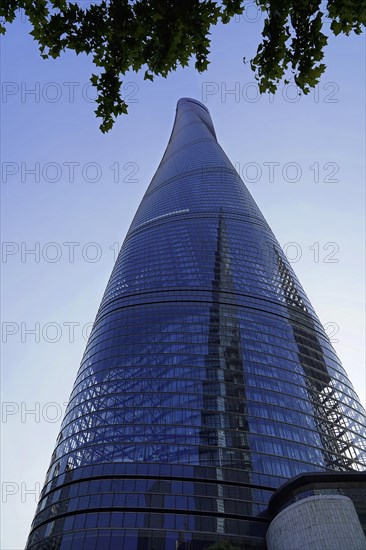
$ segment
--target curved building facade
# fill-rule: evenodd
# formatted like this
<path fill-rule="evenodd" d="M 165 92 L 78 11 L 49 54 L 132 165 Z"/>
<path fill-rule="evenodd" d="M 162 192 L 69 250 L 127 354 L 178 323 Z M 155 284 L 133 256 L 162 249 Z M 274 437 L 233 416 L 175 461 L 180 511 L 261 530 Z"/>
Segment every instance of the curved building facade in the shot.
<path fill-rule="evenodd" d="M 200 550 L 224 539 L 240 548 L 265 548 L 265 537 L 268 526 L 267 505 L 272 494 L 286 480 L 307 471 L 360 471 L 366 468 L 365 413 L 305 293 L 261 212 L 217 141 L 211 118 L 205 106 L 190 98 L 179 100 L 174 126 L 165 154 L 132 222 L 109 281 L 81 363 L 52 458 L 27 545 L 27 549 L 94 550 Z"/>

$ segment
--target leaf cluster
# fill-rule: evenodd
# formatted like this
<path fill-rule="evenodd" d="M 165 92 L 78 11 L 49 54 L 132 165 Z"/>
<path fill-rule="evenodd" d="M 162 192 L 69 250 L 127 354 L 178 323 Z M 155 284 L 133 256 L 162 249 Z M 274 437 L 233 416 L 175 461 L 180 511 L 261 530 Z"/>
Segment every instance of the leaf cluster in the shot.
<path fill-rule="evenodd" d="M 111 129 L 116 118 L 127 111 L 127 105 L 121 96 L 122 77 L 130 70 L 137 71 L 144 70 L 144 78 L 152 80 L 157 76 L 166 77 L 179 66 L 186 67 L 194 57 L 196 70 L 203 72 L 209 65 L 210 41 L 210 29 L 220 22 L 227 24 L 234 16 L 244 13 L 249 0 L 225 0 L 218 2 L 211 0 L 104 0 L 86 7 L 66 0 L 2 0 L 0 15 L 4 24 L 0 25 L 0 32 L 5 33 L 7 23 L 13 22 L 19 9 L 23 9 L 32 26 L 31 34 L 38 44 L 42 58 L 56 58 L 67 50 L 91 55 L 97 70 L 90 78 L 97 91 L 97 104 L 96 115 L 102 119 L 100 127 L 103 133 Z M 250 62 L 261 92 L 275 92 L 280 81 L 289 82 L 286 78 L 290 70 L 298 87 L 306 94 L 316 85 L 325 69 L 323 60 L 327 37 L 322 33 L 325 15 L 332 21 L 330 27 L 334 34 L 360 34 L 366 23 L 366 0 L 329 0 L 322 11 L 321 0 L 255 0 L 265 15 L 261 42 L 254 57 Z"/>

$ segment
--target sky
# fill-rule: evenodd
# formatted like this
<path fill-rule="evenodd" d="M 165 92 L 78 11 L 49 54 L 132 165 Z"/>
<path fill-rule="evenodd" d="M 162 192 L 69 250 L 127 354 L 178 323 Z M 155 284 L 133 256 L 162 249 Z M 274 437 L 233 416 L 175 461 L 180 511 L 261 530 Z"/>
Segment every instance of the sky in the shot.
<path fill-rule="evenodd" d="M 315 91 L 300 97 L 293 84 L 280 86 L 276 96 L 260 96 L 251 69 L 241 61 L 254 55 L 264 20 L 252 2 L 246 15 L 213 29 L 209 70 L 199 76 L 192 65 L 153 82 L 143 80 L 143 74 L 127 74 L 121 91 L 129 105 L 129 115 L 121 117 L 107 135 L 101 134 L 95 114 L 94 91 L 88 82 L 93 69 L 90 58 L 67 53 L 57 60 L 41 60 L 24 16 L 9 27 L 1 45 L 1 94 L 2 304 L 2 425 L 2 550 L 18 550 L 24 547 L 66 406 L 91 326 L 119 249 L 141 199 L 163 155 L 172 127 L 178 98 L 191 97 L 204 102 L 210 111 L 220 144 L 244 180 L 287 255 L 328 334 L 356 390 L 365 406 L 365 129 L 365 48 L 362 36 L 331 38 L 325 54 L 327 69 Z"/>

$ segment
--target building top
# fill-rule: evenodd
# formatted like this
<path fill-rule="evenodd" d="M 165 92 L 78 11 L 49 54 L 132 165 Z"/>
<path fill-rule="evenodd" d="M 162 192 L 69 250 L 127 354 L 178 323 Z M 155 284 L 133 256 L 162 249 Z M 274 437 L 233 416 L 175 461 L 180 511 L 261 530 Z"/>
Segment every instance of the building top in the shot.
<path fill-rule="evenodd" d="M 197 100 L 192 98 L 184 97 L 180 99 L 179 99 L 177 103 L 177 110 L 180 105 L 181 104 L 187 102 L 193 103 L 201 107 L 208 113 L 210 113 L 209 112 L 206 106 Z"/>

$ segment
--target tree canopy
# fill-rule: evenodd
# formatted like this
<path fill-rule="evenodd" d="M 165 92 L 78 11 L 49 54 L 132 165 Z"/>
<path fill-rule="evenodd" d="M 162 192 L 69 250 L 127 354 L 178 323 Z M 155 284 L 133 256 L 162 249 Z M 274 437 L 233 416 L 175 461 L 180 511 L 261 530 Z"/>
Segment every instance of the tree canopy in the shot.
<path fill-rule="evenodd" d="M 153 80 L 156 75 L 166 77 L 179 66 L 186 67 L 191 59 L 195 57 L 195 68 L 200 72 L 206 71 L 209 63 L 210 28 L 219 23 L 228 23 L 233 17 L 244 13 L 249 0 L 148 0 L 103 0 L 97 3 L 90 3 L 85 6 L 63 0 L 2 0 L 0 11 L 3 23 L 0 27 L 0 33 L 5 33 L 7 23 L 14 21 L 18 10 L 23 9 L 32 27 L 31 34 L 38 43 L 42 58 L 56 58 L 66 50 L 90 54 L 97 69 L 96 74 L 92 74 L 91 81 L 97 90 L 97 104 L 96 115 L 102 119 L 101 129 L 104 133 L 112 127 L 116 118 L 127 111 L 127 105 L 121 96 L 120 90 L 123 76 L 130 70 L 136 71 L 144 70 L 144 78 Z M 290 73 L 299 88 L 305 95 L 316 85 L 325 69 L 323 61 L 327 37 L 323 32 L 324 18 L 329 18 L 331 31 L 336 35 L 340 34 L 361 33 L 366 23 L 366 0 L 256 0 L 256 4 L 265 14 L 261 41 L 250 64 L 258 83 L 260 92 L 275 92 L 280 82 L 287 83 Z"/>

